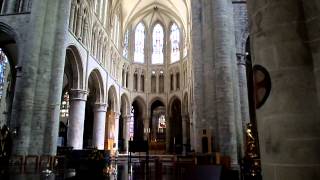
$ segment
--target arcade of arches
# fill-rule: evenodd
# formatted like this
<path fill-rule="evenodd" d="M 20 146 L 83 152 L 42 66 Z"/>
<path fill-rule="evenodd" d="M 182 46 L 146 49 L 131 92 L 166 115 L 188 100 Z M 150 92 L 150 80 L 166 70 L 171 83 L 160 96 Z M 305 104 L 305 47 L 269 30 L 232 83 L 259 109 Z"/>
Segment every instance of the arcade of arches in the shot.
<path fill-rule="evenodd" d="M 114 154 L 128 154 L 129 141 L 148 140 L 150 152 L 154 154 L 180 154 L 185 155 L 191 152 L 202 154 L 218 153 L 230 159 L 231 167 L 237 169 L 246 153 L 246 125 L 250 122 L 257 128 L 263 177 L 269 180 L 280 180 L 320 179 L 319 169 L 320 133 L 319 109 L 320 95 L 320 28 L 320 3 L 316 0 L 271 1 L 215 0 L 210 1 L 190 0 L 9 0 L 0 0 L 0 125 L 8 125 L 13 133 L 13 155 L 55 155 L 58 147 L 71 147 L 77 149 L 96 148 L 100 150 L 107 150 Z M 271 91 L 269 97 L 261 107 L 256 106 L 257 97 L 266 92 L 257 90 L 256 86 L 260 76 L 251 77 L 253 65 L 261 65 L 267 69 L 271 79 Z"/>

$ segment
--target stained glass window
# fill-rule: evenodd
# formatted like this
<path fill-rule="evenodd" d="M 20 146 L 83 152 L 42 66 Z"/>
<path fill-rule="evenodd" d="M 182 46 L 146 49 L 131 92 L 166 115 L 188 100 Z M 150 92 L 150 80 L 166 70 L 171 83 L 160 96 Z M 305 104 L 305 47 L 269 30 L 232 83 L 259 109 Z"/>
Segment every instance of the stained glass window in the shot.
<path fill-rule="evenodd" d="M 9 68 L 8 64 L 8 60 L 6 55 L 5 54 L 0 47 L 0 99 L 2 98 L 5 84 L 6 82 L 6 74 L 7 68 Z"/>
<path fill-rule="evenodd" d="M 135 35 L 135 47 L 134 58 L 134 62 L 143 63 L 144 63 L 144 50 L 145 32 L 145 28 L 143 24 L 144 23 L 139 23 L 137 27 L 136 26 Z"/>
<path fill-rule="evenodd" d="M 180 42 L 180 32 L 178 26 L 175 24 L 174 23 L 171 27 L 170 37 L 171 45 L 171 63 L 173 63 L 179 61 L 180 57 L 180 46 L 179 48 Z"/>
<path fill-rule="evenodd" d="M 164 36 L 164 32 L 162 26 L 159 24 L 158 24 L 154 27 L 153 32 L 152 53 L 152 64 L 163 64 L 163 59 L 164 57 L 163 52 Z"/>
<path fill-rule="evenodd" d="M 65 92 L 64 96 L 63 94 L 63 99 L 61 105 L 60 111 L 61 115 L 61 117 L 68 117 L 69 115 L 69 106 L 70 108 L 69 101 L 69 93 L 67 92 Z"/>
<path fill-rule="evenodd" d="M 129 42 L 129 31 L 127 30 L 124 37 L 124 44 L 123 51 L 123 55 L 127 60 L 128 56 Z"/>
<path fill-rule="evenodd" d="M 159 132 L 163 132 L 163 129 L 167 128 L 166 127 L 166 122 L 164 114 L 163 116 L 162 114 L 159 118 L 158 130 Z"/>

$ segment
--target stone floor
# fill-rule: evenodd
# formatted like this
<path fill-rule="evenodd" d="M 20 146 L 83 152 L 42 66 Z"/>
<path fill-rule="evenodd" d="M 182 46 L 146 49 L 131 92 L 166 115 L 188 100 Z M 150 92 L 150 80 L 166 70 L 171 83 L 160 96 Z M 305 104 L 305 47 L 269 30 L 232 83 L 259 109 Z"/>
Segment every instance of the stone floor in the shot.
<path fill-rule="evenodd" d="M 97 174 L 77 174 L 74 169 L 60 170 L 51 170 L 47 168 L 35 169 L 31 166 L 25 167 L 23 173 L 19 167 L 11 167 L 9 172 L 4 175 L 0 176 L 0 180 L 42 180 L 83 179 L 95 180 L 95 179 L 118 180 L 177 180 L 199 180 L 211 180 L 226 179 L 231 180 L 240 178 L 220 178 L 220 175 L 222 170 L 221 166 L 211 165 L 197 165 L 187 159 L 183 161 L 177 161 L 172 157 L 168 156 L 164 156 L 160 158 L 151 158 L 147 162 L 144 158 L 136 157 L 132 158 L 130 163 L 127 157 L 123 157 L 113 161 L 109 166 L 104 169 L 103 176 L 97 176 Z"/>

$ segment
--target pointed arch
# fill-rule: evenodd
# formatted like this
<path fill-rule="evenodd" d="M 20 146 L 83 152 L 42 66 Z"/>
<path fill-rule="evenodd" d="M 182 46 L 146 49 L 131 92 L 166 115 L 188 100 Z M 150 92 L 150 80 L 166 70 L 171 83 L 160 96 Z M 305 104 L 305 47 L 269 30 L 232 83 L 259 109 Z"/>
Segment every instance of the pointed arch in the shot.
<path fill-rule="evenodd" d="M 69 45 L 66 50 L 65 72 L 65 73 L 69 81 L 71 87 L 69 88 L 76 89 L 83 89 L 83 74 L 84 74 L 83 70 L 83 66 L 81 57 L 79 51 L 75 45 Z"/>
<path fill-rule="evenodd" d="M 117 93 L 116 89 L 114 85 L 111 85 L 108 91 L 108 110 L 111 110 L 113 112 L 118 112 L 118 102 Z"/>
<path fill-rule="evenodd" d="M 98 103 L 103 103 L 104 101 L 104 86 L 103 79 L 101 73 L 98 69 L 94 69 L 88 74 L 90 74 L 87 83 L 88 81 L 88 91 L 89 95 L 91 95 L 95 98 L 95 102 Z"/>

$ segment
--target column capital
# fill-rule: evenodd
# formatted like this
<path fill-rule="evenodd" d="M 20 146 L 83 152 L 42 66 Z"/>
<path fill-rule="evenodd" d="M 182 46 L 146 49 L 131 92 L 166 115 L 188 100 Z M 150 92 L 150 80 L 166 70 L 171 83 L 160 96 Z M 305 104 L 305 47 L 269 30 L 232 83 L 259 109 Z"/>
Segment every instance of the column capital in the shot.
<path fill-rule="evenodd" d="M 71 89 L 70 92 L 70 99 L 73 100 L 79 100 L 86 101 L 87 99 L 87 92 L 86 90 L 78 89 Z"/>
<path fill-rule="evenodd" d="M 236 53 L 237 60 L 237 64 L 239 65 L 243 65 L 246 66 L 246 54 Z"/>
<path fill-rule="evenodd" d="M 94 111 L 97 112 L 106 112 L 107 111 L 107 107 L 108 105 L 104 103 L 95 103 L 94 106 Z"/>

